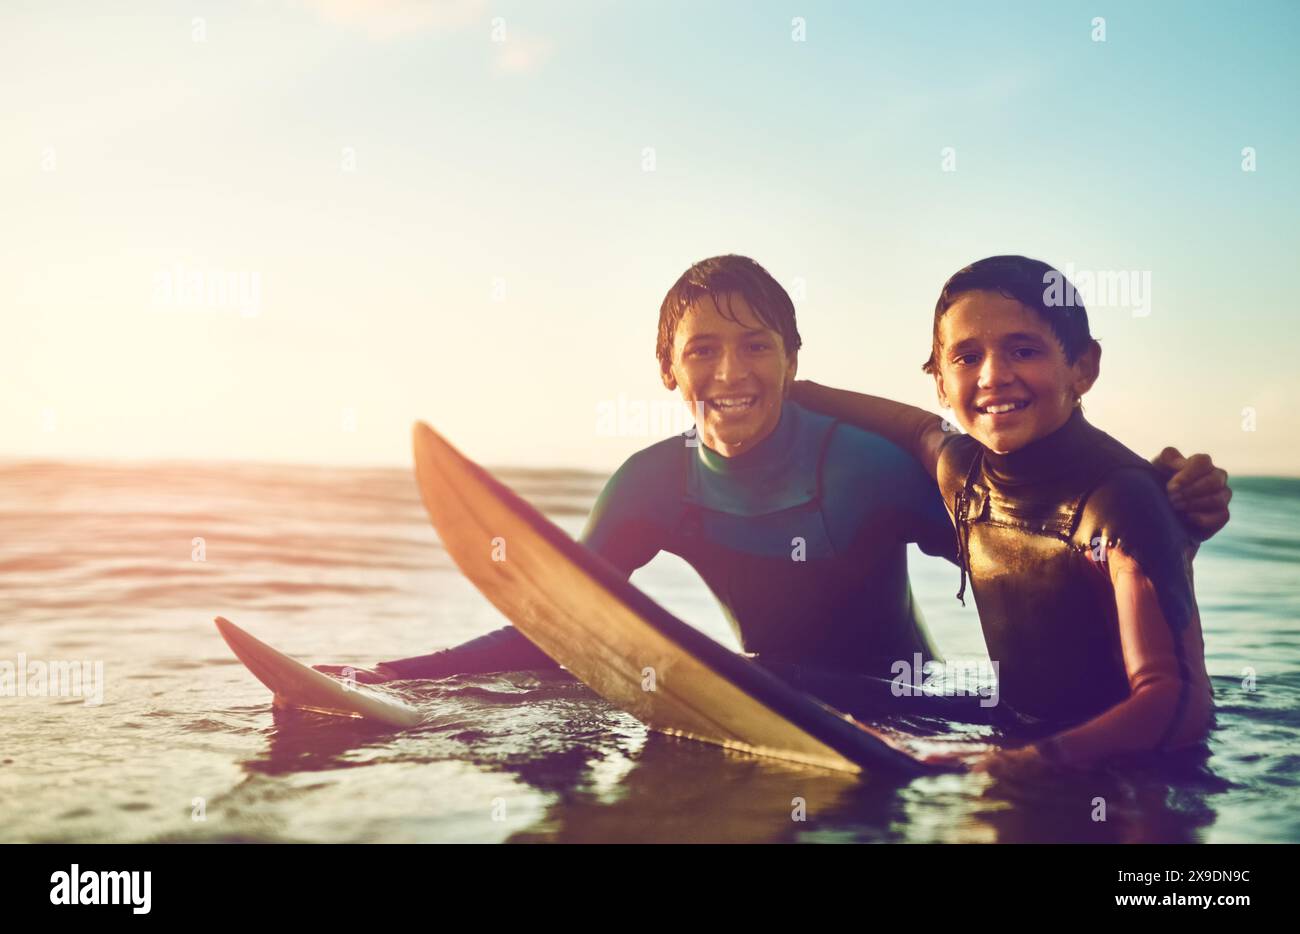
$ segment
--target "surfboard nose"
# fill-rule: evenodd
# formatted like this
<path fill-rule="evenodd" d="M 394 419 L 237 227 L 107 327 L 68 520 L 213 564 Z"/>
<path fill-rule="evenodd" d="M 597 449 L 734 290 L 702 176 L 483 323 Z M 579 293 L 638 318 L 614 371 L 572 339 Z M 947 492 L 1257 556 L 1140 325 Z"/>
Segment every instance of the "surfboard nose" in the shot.
<path fill-rule="evenodd" d="M 256 641 L 246 632 L 223 616 L 215 616 L 214 622 L 219 633 L 230 648 L 239 656 L 240 655 L 239 646 L 240 642 Z"/>
<path fill-rule="evenodd" d="M 414 444 L 418 447 L 421 442 L 439 438 L 437 434 L 427 423 L 422 420 L 417 420 L 413 423 L 412 430 L 412 439 Z"/>
<path fill-rule="evenodd" d="M 399 727 L 416 726 L 424 721 L 424 713 L 397 697 L 345 680 L 336 679 L 314 669 L 257 639 L 223 617 L 217 616 L 214 621 L 221 635 L 236 656 L 256 679 L 272 691 L 274 706 L 290 707 L 327 714 L 367 718 Z"/>

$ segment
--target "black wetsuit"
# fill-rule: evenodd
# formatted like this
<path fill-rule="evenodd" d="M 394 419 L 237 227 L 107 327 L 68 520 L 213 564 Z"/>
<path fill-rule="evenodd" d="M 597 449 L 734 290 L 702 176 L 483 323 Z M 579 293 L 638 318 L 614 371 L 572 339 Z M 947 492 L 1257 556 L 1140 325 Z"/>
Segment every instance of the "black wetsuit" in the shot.
<path fill-rule="evenodd" d="M 1045 733 L 1086 722 L 1143 691 L 1159 690 L 1161 699 L 1127 711 L 1124 744 L 1133 749 L 1160 748 L 1198 729 L 1188 718 L 1203 718 L 1209 689 L 1191 573 L 1192 541 L 1169 503 L 1162 478 L 1150 464 L 1086 421 L 1077 407 L 1064 427 L 1008 455 L 995 454 L 967 435 L 954 435 L 942 445 L 937 480 L 956 522 L 965 584 L 968 569 L 990 657 L 998 663 L 1001 700 L 1016 712 L 1041 721 Z M 1149 621 L 1124 632 L 1110 573 L 1102 558 L 1117 547 L 1136 562 L 1153 587 L 1168 632 L 1154 631 Z M 1081 745 L 1114 747 L 1115 730 L 1105 743 L 1090 741 Z"/>
<path fill-rule="evenodd" d="M 894 661 L 937 657 L 912 596 L 907 574 L 906 545 L 914 541 L 926 552 L 956 560 L 952 525 L 932 480 L 911 456 L 877 435 L 786 402 L 777 428 L 751 451 L 729 459 L 677 435 L 634 454 L 606 484 L 580 540 L 627 576 L 663 550 L 678 555 L 693 566 L 716 596 L 746 652 L 798 684 L 804 668 L 831 675 L 890 677 Z M 513 628 L 508 627 L 444 652 L 383 663 L 405 678 L 427 678 L 486 671 L 555 667 L 554 663 Z"/>

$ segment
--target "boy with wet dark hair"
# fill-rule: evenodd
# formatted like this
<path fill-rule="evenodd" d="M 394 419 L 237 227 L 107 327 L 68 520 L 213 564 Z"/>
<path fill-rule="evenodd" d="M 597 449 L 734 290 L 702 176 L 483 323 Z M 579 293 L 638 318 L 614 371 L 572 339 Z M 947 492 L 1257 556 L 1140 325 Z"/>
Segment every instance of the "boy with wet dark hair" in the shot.
<path fill-rule="evenodd" d="M 765 327 L 779 334 L 787 354 L 793 355 L 802 347 L 802 341 L 798 331 L 794 306 L 789 294 L 763 267 L 749 257 L 726 255 L 703 260 L 690 267 L 677 281 L 661 303 L 656 351 L 661 370 L 666 372 L 671 369 L 674 342 L 677 326 L 696 302 L 707 296 L 724 316 L 736 320 L 729 303 L 731 296 L 740 296 Z"/>
<path fill-rule="evenodd" d="M 938 374 L 941 339 L 940 325 L 945 312 L 965 293 L 977 291 L 994 291 L 1038 311 L 1059 342 L 1068 362 L 1074 363 L 1094 342 L 1090 332 L 1087 314 L 1075 291 L 1062 274 L 1043 261 L 1013 255 L 988 257 L 961 269 L 946 282 L 936 303 L 931 353 L 921 369 L 932 376 Z"/>
<path fill-rule="evenodd" d="M 932 350 L 923 368 L 934 376 L 939 399 L 968 433 L 955 435 L 930 413 L 884 400 L 801 383 L 797 399 L 903 442 L 937 482 L 957 530 L 962 596 L 969 575 L 990 655 L 999 665 L 1002 700 L 1045 738 L 1034 744 L 978 757 L 975 768 L 1039 767 L 1048 760 L 1081 767 L 1118 755 L 1191 746 L 1203 740 L 1213 720 L 1213 706 L 1191 573 L 1195 542 L 1169 503 L 1162 478 L 1150 464 L 1086 421 L 1080 401 L 1098 377 L 1101 347 L 1092 337 L 1083 303 L 1055 300 L 1074 291 L 1059 272 L 1043 262 L 1019 256 L 995 256 L 963 268 L 946 282 L 935 308 Z"/>
<path fill-rule="evenodd" d="M 851 706 L 854 698 L 835 693 L 842 677 L 888 678 L 895 659 L 936 658 L 907 577 L 907 543 L 955 561 L 954 538 L 943 505 L 927 476 L 907 453 L 878 436 L 788 402 L 800 345 L 793 303 L 778 282 L 752 258 L 716 256 L 693 265 L 672 286 L 661 305 L 657 346 L 661 378 L 696 414 L 695 438 L 671 437 L 634 454 L 612 477 L 599 497 L 580 540 L 627 576 L 663 550 L 677 554 L 694 567 L 718 599 L 743 648 L 764 665 L 829 700 Z M 383 663 L 377 674 L 384 677 L 436 677 L 478 671 L 555 666 L 512 627 L 440 653 Z"/>

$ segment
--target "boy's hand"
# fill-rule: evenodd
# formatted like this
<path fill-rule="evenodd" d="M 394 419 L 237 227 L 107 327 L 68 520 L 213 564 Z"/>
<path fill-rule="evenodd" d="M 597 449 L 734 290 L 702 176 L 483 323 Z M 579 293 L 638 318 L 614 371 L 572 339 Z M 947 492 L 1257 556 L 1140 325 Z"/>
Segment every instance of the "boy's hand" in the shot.
<path fill-rule="evenodd" d="M 966 771 L 971 770 L 973 766 L 987 755 L 987 753 L 953 752 L 939 752 L 929 754 L 921 757 L 921 761 L 927 765 L 939 767 L 946 770 L 955 771 Z"/>
<path fill-rule="evenodd" d="M 1151 462 L 1167 477 L 1167 490 L 1171 502 L 1185 524 L 1201 542 L 1207 540 L 1224 527 L 1229 519 L 1228 505 L 1232 496 L 1232 490 L 1227 484 L 1227 473 L 1220 468 L 1216 468 L 1207 454 L 1197 454 L 1185 459 L 1176 448 L 1167 447 Z"/>
<path fill-rule="evenodd" d="M 944 744 L 943 748 L 932 751 L 927 754 L 919 756 L 920 760 L 926 764 L 956 771 L 974 770 L 978 764 L 997 752 L 996 748 L 984 743 L 958 742 Z"/>
<path fill-rule="evenodd" d="M 1061 775 L 1061 767 L 1045 758 L 1034 745 L 1019 748 L 998 750 L 971 764 L 969 770 L 974 773 L 984 773 L 995 779 L 1014 781 L 1029 781 L 1040 782 Z"/>

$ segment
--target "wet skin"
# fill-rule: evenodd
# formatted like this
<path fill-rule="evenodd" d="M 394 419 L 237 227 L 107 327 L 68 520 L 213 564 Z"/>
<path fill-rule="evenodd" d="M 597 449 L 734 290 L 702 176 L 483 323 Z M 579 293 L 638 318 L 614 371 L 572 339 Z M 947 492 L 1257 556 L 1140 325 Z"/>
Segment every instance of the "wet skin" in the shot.
<path fill-rule="evenodd" d="M 1013 452 L 1036 439 L 1047 436 L 1065 424 L 1080 397 L 1090 389 L 1099 373 L 1100 347 L 1095 342 L 1071 364 L 1056 334 L 1037 313 L 998 292 L 974 291 L 962 295 L 941 318 L 939 368 L 935 378 L 940 402 L 952 408 L 957 420 L 967 432 L 987 448 L 1001 454 Z"/>
<path fill-rule="evenodd" d="M 661 375 L 666 388 L 680 391 L 683 400 L 696 414 L 702 443 L 727 458 L 746 452 L 769 435 L 779 423 L 783 401 L 793 383 L 797 367 L 797 354 L 787 354 L 780 334 L 764 325 L 741 295 L 731 294 L 722 299 L 728 316 L 722 313 L 708 295 L 695 301 L 676 327 L 671 364 Z"/>

